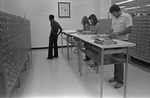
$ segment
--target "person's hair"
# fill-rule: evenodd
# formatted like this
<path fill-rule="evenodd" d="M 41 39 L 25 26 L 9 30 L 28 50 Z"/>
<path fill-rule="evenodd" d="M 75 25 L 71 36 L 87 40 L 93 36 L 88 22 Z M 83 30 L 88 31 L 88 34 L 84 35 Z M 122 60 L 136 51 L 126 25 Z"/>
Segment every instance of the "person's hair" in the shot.
<path fill-rule="evenodd" d="M 98 20 L 95 14 L 91 14 L 89 17 L 90 20 L 93 20 L 93 24 L 91 25 L 97 25 L 95 24 L 99 21 Z"/>
<path fill-rule="evenodd" d="M 121 11 L 120 7 L 117 5 L 115 4 L 111 6 L 109 10 L 110 14 L 111 13 L 116 11 L 117 12 Z"/>
<path fill-rule="evenodd" d="M 90 24 L 88 20 L 87 16 L 83 16 L 82 19 L 81 23 L 84 25 L 87 23 Z"/>
<path fill-rule="evenodd" d="M 49 19 L 52 20 L 54 20 L 54 15 L 50 14 L 52 15 L 49 15 Z"/>

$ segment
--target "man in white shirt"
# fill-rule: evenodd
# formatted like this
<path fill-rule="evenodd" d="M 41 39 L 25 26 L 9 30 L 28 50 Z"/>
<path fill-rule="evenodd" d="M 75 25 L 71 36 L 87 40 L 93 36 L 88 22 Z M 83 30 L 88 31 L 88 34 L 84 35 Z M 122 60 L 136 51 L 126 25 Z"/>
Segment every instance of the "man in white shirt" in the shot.
<path fill-rule="evenodd" d="M 132 19 L 130 15 L 123 12 L 121 10 L 118 5 L 112 5 L 109 10 L 109 12 L 113 15 L 112 22 L 112 29 L 110 34 L 109 35 L 110 38 L 113 38 L 126 41 L 128 40 L 129 33 L 131 33 L 132 28 L 133 24 L 132 23 Z M 124 82 L 123 83 L 124 69 L 123 63 L 119 63 L 121 64 L 114 64 L 114 77 L 108 81 L 111 82 L 117 82 L 115 86 L 113 87 L 118 88 L 122 87 Z M 113 55 L 118 57 L 120 58 L 124 58 L 124 54 L 120 53 L 118 54 L 113 54 Z"/>

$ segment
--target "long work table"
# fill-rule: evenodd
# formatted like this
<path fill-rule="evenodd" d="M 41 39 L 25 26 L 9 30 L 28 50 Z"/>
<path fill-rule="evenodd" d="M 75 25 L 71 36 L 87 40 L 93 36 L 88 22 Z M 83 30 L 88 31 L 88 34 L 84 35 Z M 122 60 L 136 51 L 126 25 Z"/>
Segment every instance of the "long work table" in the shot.
<path fill-rule="evenodd" d="M 73 34 L 78 32 L 75 30 L 63 30 L 63 32 L 61 34 L 61 46 L 63 47 L 63 40 L 66 40 L 67 42 L 67 58 L 70 59 L 69 52 L 69 43 L 73 44 L 73 42 L 72 38 L 73 40 L 72 36 L 68 35 L 70 34 Z M 66 35 L 66 37 L 63 37 L 63 35 Z M 63 52 L 63 48 L 62 49 Z"/>
<path fill-rule="evenodd" d="M 67 56 L 69 60 L 69 37 L 74 38 L 75 38 L 78 44 L 77 46 L 78 52 L 78 69 L 80 73 L 81 77 L 82 75 L 82 56 L 81 54 L 82 52 L 86 54 L 85 55 L 89 56 L 95 63 L 96 61 L 97 67 L 97 71 L 98 73 L 99 69 L 98 67 L 102 67 L 100 69 L 100 98 L 104 97 L 103 96 L 103 66 L 106 65 L 121 63 L 125 63 L 125 67 L 124 82 L 124 93 L 123 97 L 126 98 L 127 98 L 126 94 L 127 88 L 127 75 L 128 71 L 129 53 L 129 48 L 137 45 L 135 44 L 130 42 L 118 40 L 117 39 L 113 39 L 116 43 L 117 44 L 104 45 L 95 43 L 93 37 L 97 35 L 82 35 L 78 34 L 78 32 L 74 30 L 64 30 L 63 33 L 64 34 L 67 36 Z M 118 53 L 122 53 L 126 54 L 125 58 L 124 59 L 116 58 L 118 57 L 113 57 L 112 54 L 116 54 Z M 82 42 L 83 43 L 88 43 L 90 47 L 90 49 L 83 48 Z"/>

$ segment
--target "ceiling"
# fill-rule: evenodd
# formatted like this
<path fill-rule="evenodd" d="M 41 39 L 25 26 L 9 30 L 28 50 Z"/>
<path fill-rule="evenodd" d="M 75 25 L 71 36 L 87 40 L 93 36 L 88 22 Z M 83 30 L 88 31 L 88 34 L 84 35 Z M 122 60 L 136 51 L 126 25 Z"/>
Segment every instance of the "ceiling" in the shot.
<path fill-rule="evenodd" d="M 126 7 L 122 8 L 122 10 L 134 11 L 132 10 L 136 11 L 135 10 L 138 12 L 150 12 L 150 6 L 149 6 L 145 6 L 149 4 L 150 5 L 150 0 L 133 0 L 133 1 L 126 3 L 118 5 L 121 7 L 124 6 Z M 112 4 L 119 3 L 117 2 L 127 1 L 125 0 L 112 0 Z M 125 9 L 127 8 L 136 7 L 137 6 L 141 8 L 136 8 L 138 9 L 134 8 L 136 9 Z"/>

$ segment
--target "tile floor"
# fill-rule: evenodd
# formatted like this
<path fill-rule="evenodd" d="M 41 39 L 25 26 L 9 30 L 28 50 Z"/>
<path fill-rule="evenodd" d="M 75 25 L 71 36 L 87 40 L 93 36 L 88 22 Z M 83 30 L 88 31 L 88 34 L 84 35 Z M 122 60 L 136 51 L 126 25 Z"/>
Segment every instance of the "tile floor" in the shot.
<path fill-rule="evenodd" d="M 27 63 L 27 71 L 21 73 L 20 77 L 21 81 L 21 87 L 19 88 L 15 88 L 12 92 L 9 98 L 47 98 L 99 98 L 100 94 L 100 75 L 95 72 L 97 71 L 93 70 L 94 69 L 89 66 L 92 62 L 84 62 L 83 60 L 83 76 L 80 76 L 78 69 L 77 54 L 72 51 L 70 55 L 72 59 L 68 60 L 67 58 L 66 47 L 63 51 L 63 53 L 60 48 L 59 51 L 59 58 L 56 58 L 52 60 L 47 60 L 47 49 L 37 50 L 32 50 L 32 59 L 28 62 Z M 143 70 L 139 68 L 129 64 L 128 78 L 127 89 L 127 97 L 130 98 L 150 98 L 150 73 Z M 123 87 L 119 89 L 115 89 L 114 87 L 114 83 L 108 83 L 108 79 L 112 78 L 113 76 L 113 66 L 111 65 L 107 65 L 105 66 L 104 67 L 104 76 L 103 89 L 104 87 L 103 94 L 104 98 L 123 98 Z M 84 55 L 83 58 L 84 60 Z"/>

